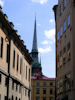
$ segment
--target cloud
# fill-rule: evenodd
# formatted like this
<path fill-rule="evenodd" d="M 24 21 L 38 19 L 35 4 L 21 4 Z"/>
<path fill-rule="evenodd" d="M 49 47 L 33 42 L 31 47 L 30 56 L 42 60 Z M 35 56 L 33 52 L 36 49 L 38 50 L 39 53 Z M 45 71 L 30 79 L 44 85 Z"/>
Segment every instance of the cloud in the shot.
<path fill-rule="evenodd" d="M 20 25 L 20 23 L 16 23 L 15 25 Z"/>
<path fill-rule="evenodd" d="M 37 3 L 43 4 L 47 2 L 47 0 L 30 0 Z"/>
<path fill-rule="evenodd" d="M 37 26 L 41 26 L 41 24 L 37 24 Z"/>
<path fill-rule="evenodd" d="M 38 51 L 41 53 L 47 53 L 53 50 L 51 48 L 49 45 L 49 47 L 43 48 L 38 48 Z"/>
<path fill-rule="evenodd" d="M 49 22 L 52 23 L 54 22 L 54 19 L 50 19 Z"/>
<path fill-rule="evenodd" d="M 55 39 L 55 29 L 53 29 L 49 30 L 50 31 L 46 30 L 44 31 L 46 38 L 53 40 Z"/>
<path fill-rule="evenodd" d="M 42 41 L 44 42 L 40 42 L 43 44 L 52 44 L 52 42 L 47 40 Z"/>
<path fill-rule="evenodd" d="M 4 1 L 0 0 L 0 5 L 3 6 L 4 6 Z"/>

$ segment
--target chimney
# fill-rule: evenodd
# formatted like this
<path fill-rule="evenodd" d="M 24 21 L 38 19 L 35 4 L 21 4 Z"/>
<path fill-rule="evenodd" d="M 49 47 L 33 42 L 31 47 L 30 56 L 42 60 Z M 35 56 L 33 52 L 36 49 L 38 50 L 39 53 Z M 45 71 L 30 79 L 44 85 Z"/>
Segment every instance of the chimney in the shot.
<path fill-rule="evenodd" d="M 5 14 L 4 14 L 6 21 L 8 18 L 6 14 Z"/>
<path fill-rule="evenodd" d="M 21 38 L 20 34 L 19 36 L 18 34 L 19 40 Z"/>
<path fill-rule="evenodd" d="M 2 9 L 1 4 L 0 6 L 0 12 Z"/>
<path fill-rule="evenodd" d="M 14 27 L 14 25 L 11 21 L 10 24 L 13 29 Z"/>
<path fill-rule="evenodd" d="M 18 33 L 17 29 L 16 31 L 15 29 L 16 35 Z"/>
<path fill-rule="evenodd" d="M 23 44 L 25 43 L 23 42 L 25 41 L 21 40 Z"/>

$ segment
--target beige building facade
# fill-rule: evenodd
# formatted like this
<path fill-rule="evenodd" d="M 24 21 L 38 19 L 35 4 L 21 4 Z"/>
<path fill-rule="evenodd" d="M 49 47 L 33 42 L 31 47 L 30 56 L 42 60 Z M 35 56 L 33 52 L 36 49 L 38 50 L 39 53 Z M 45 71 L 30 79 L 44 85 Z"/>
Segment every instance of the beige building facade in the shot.
<path fill-rule="evenodd" d="M 32 58 L 31 58 L 29 53 L 24 44 L 24 41 L 20 39 L 20 35 L 17 34 L 17 30 L 14 30 L 14 26 L 13 23 L 8 21 L 8 19 L 7 15 L 3 13 L 1 6 L 0 7 L 0 100 L 31 100 L 31 62 L 33 61 Z"/>
<path fill-rule="evenodd" d="M 37 76 L 31 76 L 31 84 L 32 88 L 31 95 L 31 100 L 55 100 L 55 78 L 49 78 L 45 76 L 42 76 L 42 78 L 37 78 Z"/>
<path fill-rule="evenodd" d="M 75 26 L 74 28 L 75 24 L 75 0 L 58 0 L 58 5 L 55 5 L 53 8 L 55 16 L 56 30 L 56 80 L 57 78 L 56 82 L 57 80 L 56 91 L 56 95 L 59 100 L 60 97 L 60 100 L 75 100 L 75 52 L 74 54 L 75 48 Z"/>

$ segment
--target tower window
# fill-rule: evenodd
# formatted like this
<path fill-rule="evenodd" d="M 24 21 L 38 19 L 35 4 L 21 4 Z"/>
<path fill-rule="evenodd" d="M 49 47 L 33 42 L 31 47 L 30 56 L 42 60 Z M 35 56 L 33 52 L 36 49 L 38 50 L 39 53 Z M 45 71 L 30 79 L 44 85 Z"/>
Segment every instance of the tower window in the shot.
<path fill-rule="evenodd" d="M 62 7 L 63 7 L 61 2 L 61 6 L 59 7 L 61 7 L 60 12 L 62 15 Z"/>
<path fill-rule="evenodd" d="M 60 36 L 62 36 L 62 27 L 61 25 L 60 32 Z"/>

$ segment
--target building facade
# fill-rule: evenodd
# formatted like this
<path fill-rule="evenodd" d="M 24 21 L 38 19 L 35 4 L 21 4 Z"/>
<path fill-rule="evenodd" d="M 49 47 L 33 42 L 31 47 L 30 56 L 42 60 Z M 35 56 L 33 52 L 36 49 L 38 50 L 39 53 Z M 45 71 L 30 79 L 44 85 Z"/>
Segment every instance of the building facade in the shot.
<path fill-rule="evenodd" d="M 41 74 L 39 75 L 38 73 L 33 76 L 31 76 L 31 84 L 32 88 L 31 95 L 31 100 L 55 100 L 55 78 L 49 78 Z"/>
<path fill-rule="evenodd" d="M 53 8 L 55 16 L 56 30 L 56 75 L 57 83 L 56 92 L 57 98 L 60 98 L 62 100 L 75 100 L 75 78 L 74 80 L 75 76 L 75 52 L 74 54 L 75 48 L 75 26 L 74 28 L 75 24 L 75 0 L 58 0 L 58 5 L 55 5 Z"/>
<path fill-rule="evenodd" d="M 0 100 L 31 100 L 31 62 L 33 61 L 32 58 L 31 58 L 29 53 L 24 44 L 24 41 L 20 39 L 20 35 L 17 34 L 17 30 L 14 30 L 14 26 L 13 23 L 8 21 L 8 19 L 7 15 L 3 13 L 1 6 L 0 7 Z"/>
<path fill-rule="evenodd" d="M 36 20 L 35 18 L 34 30 L 33 45 L 31 55 L 33 60 L 32 65 L 32 69 L 31 84 L 32 89 L 31 92 L 31 100 L 54 100 L 55 98 L 55 78 L 49 78 L 42 74 L 42 73 L 41 58 L 39 62 L 38 57 L 38 52 L 37 41 L 36 26 Z"/>

